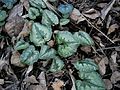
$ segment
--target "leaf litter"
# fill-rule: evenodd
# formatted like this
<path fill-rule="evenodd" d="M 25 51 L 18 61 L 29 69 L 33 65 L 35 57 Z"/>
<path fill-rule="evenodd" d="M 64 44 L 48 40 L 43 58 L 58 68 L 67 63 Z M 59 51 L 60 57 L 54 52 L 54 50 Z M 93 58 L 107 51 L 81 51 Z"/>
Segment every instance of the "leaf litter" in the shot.
<path fill-rule="evenodd" d="M 88 0 L 84 1 L 76 0 L 22 0 L 19 1 L 15 0 L 11 0 L 8 3 L 7 0 L 1 0 L 0 3 L 0 65 L 0 90 L 62 90 L 79 90 L 82 88 L 85 90 L 88 88 L 90 90 L 96 89 L 109 90 L 116 90 L 120 88 L 119 82 L 120 80 L 119 64 L 120 60 L 120 52 L 119 47 L 120 43 L 119 25 L 120 16 L 119 11 L 119 0 L 115 0 L 107 1 L 109 0 L 96 1 Z"/>

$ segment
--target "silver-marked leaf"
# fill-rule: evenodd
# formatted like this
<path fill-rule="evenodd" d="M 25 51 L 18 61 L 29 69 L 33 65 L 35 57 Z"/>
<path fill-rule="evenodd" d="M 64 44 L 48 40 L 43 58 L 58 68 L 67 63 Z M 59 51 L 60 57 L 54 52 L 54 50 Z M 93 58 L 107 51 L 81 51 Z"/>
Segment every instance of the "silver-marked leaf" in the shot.
<path fill-rule="evenodd" d="M 13 7 L 13 3 L 14 4 L 18 1 L 16 0 L 1 0 L 5 5 L 3 6 L 9 9 L 11 9 Z"/>
<path fill-rule="evenodd" d="M 44 45 L 42 46 L 41 47 L 40 54 L 39 55 L 39 59 L 50 59 L 55 57 L 56 53 L 56 51 L 52 48 L 49 47 L 51 46 Z"/>
<path fill-rule="evenodd" d="M 94 45 L 94 41 L 92 39 L 89 35 L 88 33 L 87 35 L 87 33 L 83 31 L 78 31 L 80 32 L 76 32 L 75 31 L 74 36 L 76 39 L 80 44 L 85 46 L 86 45 Z"/>
<path fill-rule="evenodd" d="M 39 56 L 39 52 L 35 50 L 35 47 L 31 45 L 32 46 L 30 46 L 22 52 L 21 56 L 20 57 L 21 62 L 28 65 L 31 65 L 38 61 Z"/>
<path fill-rule="evenodd" d="M 28 43 L 23 40 L 21 40 L 17 42 L 15 46 L 15 50 L 27 49 L 25 48 L 29 47 L 29 43 Z"/>
<path fill-rule="evenodd" d="M 64 25 L 68 24 L 70 21 L 69 19 L 60 19 L 60 24 L 61 26 Z"/>
<path fill-rule="evenodd" d="M 60 70 L 64 67 L 64 63 L 59 57 L 55 57 L 52 62 L 50 69 L 51 72 L 57 72 L 62 71 Z"/>
<path fill-rule="evenodd" d="M 46 8 L 46 6 L 44 2 L 48 1 L 46 0 L 29 0 L 30 5 L 39 9 L 42 8 Z"/>
<path fill-rule="evenodd" d="M 70 56 L 76 52 L 77 48 L 79 45 L 78 41 L 77 43 L 76 41 L 71 33 L 67 31 L 58 31 L 60 32 L 56 33 L 56 39 L 58 46 L 58 51 L 59 55 L 63 57 L 67 57 Z"/>
<path fill-rule="evenodd" d="M 0 22 L 6 20 L 4 19 L 8 16 L 7 15 L 6 11 L 2 10 L 0 10 Z"/>
<path fill-rule="evenodd" d="M 55 14 L 51 11 L 46 9 L 46 10 L 43 11 L 42 20 L 42 24 L 49 26 L 50 25 L 57 25 L 59 22 L 59 20 L 56 14 Z"/>
<path fill-rule="evenodd" d="M 37 8 L 31 7 L 30 7 L 28 11 L 28 15 L 30 19 L 36 19 L 36 16 L 37 18 L 40 14 L 39 10 Z"/>
<path fill-rule="evenodd" d="M 81 75 L 81 73 L 79 73 L 80 75 L 79 75 L 82 80 L 76 80 L 76 89 L 79 90 L 105 90 L 105 86 L 103 81 L 102 80 L 100 76 L 97 72 L 92 72 L 90 73 L 89 73 L 82 75 L 82 78 Z"/>
<path fill-rule="evenodd" d="M 90 72 L 98 70 L 98 65 L 95 64 L 92 60 L 93 59 L 90 59 L 86 58 L 86 59 L 79 61 L 78 60 L 75 64 L 74 62 L 74 67 L 81 72 L 83 72 L 90 73 Z"/>
<path fill-rule="evenodd" d="M 32 28 L 32 30 L 30 34 L 30 41 L 32 42 L 37 46 L 41 46 L 51 39 L 52 33 L 51 27 L 48 27 L 44 25 L 37 23 L 33 23 Z"/>

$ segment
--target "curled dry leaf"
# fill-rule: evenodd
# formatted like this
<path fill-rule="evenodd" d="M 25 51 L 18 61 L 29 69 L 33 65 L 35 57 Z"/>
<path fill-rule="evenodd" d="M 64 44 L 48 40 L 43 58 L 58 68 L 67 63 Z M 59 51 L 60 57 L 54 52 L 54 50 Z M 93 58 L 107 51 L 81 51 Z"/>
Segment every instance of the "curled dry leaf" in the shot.
<path fill-rule="evenodd" d="M 23 27 L 25 22 L 24 23 L 24 19 L 20 16 L 16 15 L 18 16 L 16 16 L 8 21 L 5 25 L 5 32 L 7 32 L 10 37 L 17 36 L 18 36 L 18 35 L 21 31 Z"/>
<path fill-rule="evenodd" d="M 27 11 L 28 11 L 29 7 L 29 0 L 20 0 Z"/>
<path fill-rule="evenodd" d="M 4 79 L 0 79 L 0 85 L 3 85 L 4 83 Z"/>
<path fill-rule="evenodd" d="M 12 54 L 11 59 L 11 64 L 15 66 L 22 67 L 26 66 L 20 62 L 20 53 L 16 51 L 15 50 Z"/>
<path fill-rule="evenodd" d="M 34 84 L 39 82 L 37 81 L 35 76 L 33 75 L 30 76 L 25 78 L 23 81 L 29 83 L 31 83 Z"/>
<path fill-rule="evenodd" d="M 105 86 L 107 90 L 111 90 L 112 88 L 112 84 L 110 80 L 108 79 L 103 79 L 105 84 Z"/>
<path fill-rule="evenodd" d="M 54 90 L 61 90 L 61 87 L 64 86 L 64 82 L 62 80 L 56 79 L 55 78 L 55 82 L 53 82 L 52 86 Z"/>
<path fill-rule="evenodd" d="M 74 8 L 71 14 L 70 13 L 70 18 L 74 21 L 78 23 L 85 20 L 85 18 L 83 17 L 78 9 Z"/>
<path fill-rule="evenodd" d="M 120 27 L 119 26 L 118 24 L 113 24 L 109 27 L 107 35 L 111 34 L 113 32 Z"/>
<path fill-rule="evenodd" d="M 114 84 L 118 81 L 120 81 L 120 72 L 116 71 L 114 73 L 113 71 L 111 78 L 110 79 L 113 84 Z"/>
<path fill-rule="evenodd" d="M 23 6 L 20 2 L 20 4 L 17 4 L 11 11 L 7 20 L 8 21 L 12 19 L 18 15 L 18 16 L 22 16 L 23 12 Z"/>
<path fill-rule="evenodd" d="M 87 11 L 83 12 L 83 15 L 91 19 L 95 19 L 100 16 L 100 12 L 96 10 L 93 8 Z"/>
<path fill-rule="evenodd" d="M 44 89 L 43 89 L 41 85 L 30 85 L 29 87 L 28 85 L 28 90 L 46 90 Z"/>

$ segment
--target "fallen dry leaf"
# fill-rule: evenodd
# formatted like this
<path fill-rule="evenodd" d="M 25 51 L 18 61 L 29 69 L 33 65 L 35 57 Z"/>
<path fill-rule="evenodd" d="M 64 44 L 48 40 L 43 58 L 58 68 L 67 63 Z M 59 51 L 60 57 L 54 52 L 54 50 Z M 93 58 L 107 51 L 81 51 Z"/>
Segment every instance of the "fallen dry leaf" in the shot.
<path fill-rule="evenodd" d="M 25 22 L 24 23 L 24 19 L 20 16 L 16 15 L 18 16 L 16 16 L 8 21 L 5 25 L 5 32 L 7 32 L 10 37 L 17 36 L 18 36 L 18 35 L 21 31 L 23 27 Z"/>
<path fill-rule="evenodd" d="M 111 9 L 116 0 L 113 0 L 105 6 L 101 11 L 101 18 L 104 20 L 106 16 Z"/>
<path fill-rule="evenodd" d="M 113 84 L 114 84 L 118 81 L 120 81 L 120 72 L 116 71 L 114 73 L 113 71 L 111 78 L 110 79 Z"/>
<path fill-rule="evenodd" d="M 11 57 L 11 64 L 15 65 L 14 66 L 22 67 L 26 66 L 20 62 L 20 53 L 18 51 L 14 51 Z"/>
<path fill-rule="evenodd" d="M 7 20 L 8 21 L 12 19 L 17 16 L 22 16 L 23 12 L 23 5 L 20 3 L 15 6 L 14 7 L 11 11 Z"/>
<path fill-rule="evenodd" d="M 111 34 L 113 32 L 120 27 L 119 26 L 118 24 L 113 24 L 109 27 L 107 35 Z"/>
<path fill-rule="evenodd" d="M 80 49 L 86 53 L 90 53 L 91 51 L 91 46 L 82 46 Z"/>
<path fill-rule="evenodd" d="M 42 88 L 41 85 L 30 85 L 28 88 L 28 90 L 46 90 Z"/>
<path fill-rule="evenodd" d="M 93 8 L 90 9 L 90 10 L 83 12 L 83 15 L 91 19 L 95 19 L 100 16 L 100 12 L 96 10 Z"/>
<path fill-rule="evenodd" d="M 85 19 L 81 14 L 79 10 L 75 8 L 74 8 L 70 16 L 70 18 L 74 21 L 78 23 L 84 21 Z"/>
<path fill-rule="evenodd" d="M 106 29 L 107 27 L 107 30 L 110 26 L 110 22 L 111 24 L 112 19 L 111 15 L 109 15 L 107 21 Z"/>
<path fill-rule="evenodd" d="M 58 79 L 55 79 L 55 82 L 53 82 L 52 86 L 54 90 L 61 90 L 61 87 L 64 86 L 64 82 Z"/>
<path fill-rule="evenodd" d="M 22 81 L 29 83 L 35 84 L 36 83 L 40 83 L 35 79 L 37 78 L 33 75 L 27 77 Z"/>
<path fill-rule="evenodd" d="M 111 90 L 113 86 L 112 85 L 111 81 L 108 79 L 103 79 L 105 84 L 105 86 L 107 90 Z"/>
<path fill-rule="evenodd" d="M 29 7 L 29 0 L 20 0 L 27 11 L 28 11 Z"/>
<path fill-rule="evenodd" d="M 4 79 L 0 79 L 0 85 L 3 85 L 4 83 Z"/>

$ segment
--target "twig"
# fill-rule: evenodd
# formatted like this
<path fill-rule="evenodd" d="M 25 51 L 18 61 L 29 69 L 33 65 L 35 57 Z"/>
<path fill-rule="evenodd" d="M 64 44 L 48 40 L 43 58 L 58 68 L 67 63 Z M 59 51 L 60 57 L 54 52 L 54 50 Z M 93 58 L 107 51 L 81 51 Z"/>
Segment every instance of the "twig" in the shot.
<path fill-rule="evenodd" d="M 101 31 L 96 27 L 88 20 L 87 19 L 84 15 L 82 15 L 82 12 L 81 14 L 89 24 L 95 29 L 99 32 L 105 37 L 112 43 L 114 43 L 112 40 Z"/>
<path fill-rule="evenodd" d="M 111 49 L 120 48 L 120 46 L 115 46 L 113 47 L 109 47 L 98 49 L 95 51 L 100 51 L 102 50 L 100 49 L 105 50 Z"/>

